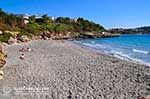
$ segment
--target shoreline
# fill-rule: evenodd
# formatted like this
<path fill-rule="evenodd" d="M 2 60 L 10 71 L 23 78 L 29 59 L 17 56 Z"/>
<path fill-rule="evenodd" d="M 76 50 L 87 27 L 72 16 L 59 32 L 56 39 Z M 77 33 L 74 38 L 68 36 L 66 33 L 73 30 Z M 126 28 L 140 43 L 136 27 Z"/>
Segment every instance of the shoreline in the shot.
<path fill-rule="evenodd" d="M 41 98 L 35 97 L 41 94 L 35 91 L 35 95 L 28 93 L 27 96 L 23 96 L 24 91 L 20 95 L 16 95 L 17 91 L 14 89 L 26 87 L 27 88 L 49 88 L 48 93 L 42 98 L 45 99 L 47 97 L 57 99 L 66 98 L 70 97 L 74 99 L 75 97 L 79 98 L 84 97 L 85 99 L 89 97 L 99 99 L 112 99 L 110 98 L 121 99 L 125 98 L 128 99 L 137 99 L 138 96 L 146 96 L 150 94 L 149 88 L 150 74 L 150 67 L 147 67 L 144 65 L 134 63 L 119 59 L 112 56 L 106 55 L 102 53 L 98 53 L 84 48 L 69 41 L 65 41 L 41 40 L 6 46 L 4 48 L 8 56 L 6 61 L 6 65 L 4 67 L 4 74 L 5 72 L 4 78 L 0 83 L 0 89 L 9 88 L 8 96 L 9 95 L 15 99 L 19 98 L 24 99 L 27 97 L 31 99 L 41 99 Z M 23 47 L 28 47 L 34 50 L 34 51 L 24 53 L 26 57 L 24 61 L 20 60 L 19 57 L 22 53 L 19 52 L 19 49 Z M 0 93 L 4 94 L 6 90 L 1 90 Z"/>
<path fill-rule="evenodd" d="M 99 53 L 97 54 L 102 54 L 113 57 L 118 58 L 118 59 L 127 61 L 137 64 L 141 65 L 145 65 L 147 68 L 147 66 L 150 67 L 150 63 L 146 63 L 143 61 L 137 61 L 133 59 L 121 56 L 117 56 L 117 55 L 112 53 L 108 53 L 102 50 L 94 48 L 88 47 L 88 46 L 77 43 L 76 42 L 75 40 L 75 45 L 76 43 L 79 47 L 80 46 L 85 49 L 88 50 L 95 52 Z"/>
<path fill-rule="evenodd" d="M 81 47 L 82 48 L 86 50 L 88 50 L 92 52 L 94 52 L 101 55 L 106 55 L 106 56 L 118 58 L 120 60 L 129 62 L 141 65 L 145 65 L 146 67 L 150 67 L 150 64 L 148 63 L 141 62 L 128 58 L 115 56 L 115 54 L 111 53 L 106 53 L 105 51 L 93 48 L 80 44 L 75 42 L 76 45 Z M 74 43 L 73 41 L 72 43 Z"/>
<path fill-rule="evenodd" d="M 90 45 L 85 45 L 81 42 L 83 41 L 77 40 L 75 40 L 72 42 L 86 49 L 88 49 L 92 51 L 98 52 L 99 53 L 103 53 L 107 55 L 112 56 L 116 58 L 120 58 L 119 59 L 131 62 L 136 63 L 140 65 L 142 65 L 149 66 L 150 68 L 150 63 L 148 62 L 146 62 L 143 60 L 138 59 L 127 56 L 123 56 L 126 54 L 121 55 L 123 54 L 118 54 L 111 52 L 107 52 L 109 51 L 106 52 L 105 50 L 98 48 L 92 47 L 90 47 L 94 45 L 88 46 Z"/>
<path fill-rule="evenodd" d="M 76 40 L 76 39 L 71 40 L 73 39 L 65 40 L 43 40 L 46 41 L 59 41 L 57 42 L 62 41 L 62 42 L 66 41 L 70 43 L 72 43 L 72 46 L 74 43 L 74 46 L 79 46 L 84 49 L 87 50 L 89 50 L 91 52 L 96 52 L 98 54 L 102 54 L 108 56 L 117 58 L 121 60 L 126 61 L 137 64 L 141 65 L 145 65 L 147 68 L 147 66 L 150 67 L 150 64 L 149 64 L 142 62 L 134 60 L 133 59 L 120 57 L 120 58 L 116 56 L 114 55 L 116 54 L 110 53 L 106 53 L 105 51 L 94 48 L 89 47 L 81 44 L 77 42 L 83 39 L 84 40 L 83 38 L 80 38 Z M 40 40 L 34 40 L 26 42 L 19 43 L 9 44 L 5 45 L 7 44 L 2 44 L 3 47 L 16 45 L 21 44 L 27 44 L 31 43 L 35 41 L 44 41 L 42 40 L 38 39 Z"/>

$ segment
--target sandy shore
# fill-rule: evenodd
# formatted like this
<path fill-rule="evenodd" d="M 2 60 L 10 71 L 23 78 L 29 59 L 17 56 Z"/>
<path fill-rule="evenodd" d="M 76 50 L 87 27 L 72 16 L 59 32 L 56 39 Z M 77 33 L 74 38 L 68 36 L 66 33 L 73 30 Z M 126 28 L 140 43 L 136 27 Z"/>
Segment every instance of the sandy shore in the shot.
<path fill-rule="evenodd" d="M 6 96 L 14 97 L 12 99 L 137 99 L 138 96 L 150 95 L 150 67 L 146 67 L 146 66 L 133 63 L 118 59 L 114 57 L 90 51 L 83 48 L 68 41 L 63 42 L 59 41 L 33 41 L 25 44 L 21 44 L 13 45 L 5 47 L 5 52 L 6 50 L 8 56 L 7 58 L 7 62 L 4 68 L 4 79 L 0 81 L 0 93 Z M 35 51 L 29 52 L 24 52 L 25 56 L 25 60 L 20 60 L 19 58 L 22 53 L 18 50 L 23 47 L 30 47 Z"/>

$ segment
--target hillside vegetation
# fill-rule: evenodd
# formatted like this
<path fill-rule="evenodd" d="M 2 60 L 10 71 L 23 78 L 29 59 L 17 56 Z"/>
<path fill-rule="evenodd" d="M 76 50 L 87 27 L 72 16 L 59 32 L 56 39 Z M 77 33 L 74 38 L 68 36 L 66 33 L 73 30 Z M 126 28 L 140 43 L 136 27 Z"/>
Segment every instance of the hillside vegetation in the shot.
<path fill-rule="evenodd" d="M 25 20 L 22 15 L 12 14 L 7 13 L 0 9 L 0 41 L 5 42 L 9 42 L 7 41 L 11 38 L 9 37 L 17 39 L 22 36 L 25 36 L 31 39 L 35 38 L 36 37 L 47 39 L 49 38 L 54 39 L 60 39 L 79 38 L 100 37 L 102 36 L 102 32 L 106 32 L 105 28 L 102 26 L 91 21 L 89 21 L 83 18 L 72 19 L 68 17 L 58 17 L 54 19 L 45 15 L 42 16 L 37 18 L 37 16 L 33 15 L 28 17 L 27 23 L 25 23 Z"/>

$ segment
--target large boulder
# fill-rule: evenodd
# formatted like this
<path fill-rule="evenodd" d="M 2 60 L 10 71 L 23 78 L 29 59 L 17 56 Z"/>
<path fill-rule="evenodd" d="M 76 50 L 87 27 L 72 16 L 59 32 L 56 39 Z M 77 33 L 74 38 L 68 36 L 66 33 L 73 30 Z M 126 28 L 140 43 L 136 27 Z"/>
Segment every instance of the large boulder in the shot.
<path fill-rule="evenodd" d="M 8 44 L 12 44 L 17 43 L 17 39 L 16 39 L 12 37 L 10 37 L 9 41 L 8 39 Z"/>
<path fill-rule="evenodd" d="M 140 97 L 137 99 L 150 99 L 150 95 L 144 97 Z"/>
<path fill-rule="evenodd" d="M 121 35 L 119 34 L 115 34 L 107 32 L 102 32 L 102 37 L 117 37 Z"/>
<path fill-rule="evenodd" d="M 29 37 L 25 35 L 21 35 L 23 36 L 19 37 L 19 40 L 23 42 L 27 42 L 30 41 Z"/>
<path fill-rule="evenodd" d="M 1 68 L 5 65 L 6 61 L 4 60 L 6 60 L 6 56 L 1 48 L 0 49 L 0 68 Z"/>
<path fill-rule="evenodd" d="M 16 36 L 20 33 L 19 32 L 13 31 L 5 31 L 3 32 L 8 33 L 14 36 Z"/>
<path fill-rule="evenodd" d="M 0 49 L 0 79 L 2 79 L 4 74 L 3 71 L 2 67 L 3 69 L 3 67 L 6 63 L 6 56 L 3 51 L 1 46 Z"/>
<path fill-rule="evenodd" d="M 0 29 L 0 34 L 4 34 L 3 33 Z"/>
<path fill-rule="evenodd" d="M 42 36 L 34 36 L 33 35 L 32 40 L 38 40 L 42 39 Z"/>
<path fill-rule="evenodd" d="M 52 33 L 48 32 L 50 31 L 46 31 L 42 33 L 42 39 L 46 40 L 52 37 Z"/>

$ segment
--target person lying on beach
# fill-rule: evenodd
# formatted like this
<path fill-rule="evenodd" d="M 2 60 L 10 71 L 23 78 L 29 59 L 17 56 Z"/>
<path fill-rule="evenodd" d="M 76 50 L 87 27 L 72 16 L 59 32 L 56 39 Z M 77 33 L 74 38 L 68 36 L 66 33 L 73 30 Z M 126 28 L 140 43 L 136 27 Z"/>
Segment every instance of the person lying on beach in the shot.
<path fill-rule="evenodd" d="M 25 52 L 25 48 L 22 48 L 18 51 L 22 52 Z"/>
<path fill-rule="evenodd" d="M 30 48 L 22 48 L 18 51 L 23 52 L 27 52 L 34 51 Z"/>
<path fill-rule="evenodd" d="M 28 48 L 27 49 L 28 52 L 33 51 L 32 49 Z"/>
<path fill-rule="evenodd" d="M 23 53 L 20 57 L 21 60 L 24 60 L 25 58 L 24 54 Z"/>

